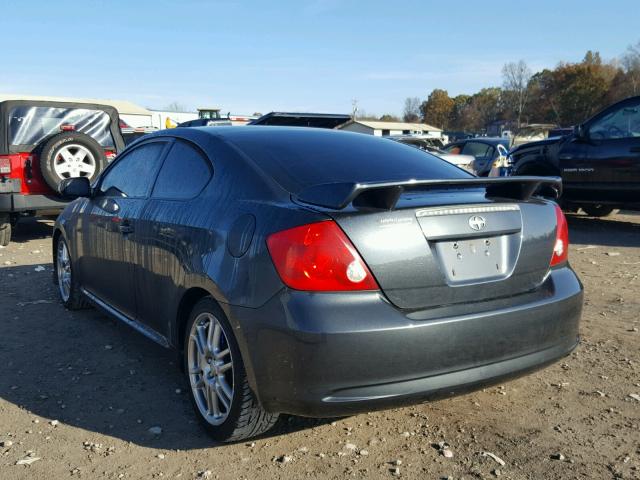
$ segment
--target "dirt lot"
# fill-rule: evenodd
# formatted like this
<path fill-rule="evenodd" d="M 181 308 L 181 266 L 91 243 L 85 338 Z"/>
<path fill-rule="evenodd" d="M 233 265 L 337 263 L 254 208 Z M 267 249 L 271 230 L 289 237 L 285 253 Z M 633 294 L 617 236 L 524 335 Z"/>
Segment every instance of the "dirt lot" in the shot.
<path fill-rule="evenodd" d="M 546 370 L 506 384 L 450 400 L 331 421 L 285 418 L 272 435 L 249 443 L 215 446 L 202 432 L 191 409 L 174 355 L 95 310 L 68 313 L 59 305 L 51 280 L 50 222 L 24 222 L 11 246 L 0 250 L 0 479 L 116 478 L 209 478 L 213 479 L 332 478 L 441 478 L 578 479 L 640 478 L 640 314 L 640 215 L 619 215 L 603 221 L 575 215 L 569 218 L 572 242 L 571 261 L 586 286 L 586 301 L 582 327 L 582 343 L 575 353 Z M 446 456 L 437 443 L 445 441 L 453 457 Z M 149 434 L 150 427 L 161 427 L 161 435 Z M 15 464 L 25 458 L 30 465 Z"/>

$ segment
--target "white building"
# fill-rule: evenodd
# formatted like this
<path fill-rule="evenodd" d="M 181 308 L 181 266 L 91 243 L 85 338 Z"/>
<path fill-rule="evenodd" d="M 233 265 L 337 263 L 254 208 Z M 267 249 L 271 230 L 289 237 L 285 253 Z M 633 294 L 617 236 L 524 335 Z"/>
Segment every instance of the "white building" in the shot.
<path fill-rule="evenodd" d="M 339 129 L 378 136 L 403 135 L 418 135 L 431 138 L 442 138 L 442 130 L 436 127 L 430 125 L 417 123 L 378 121 L 360 120 L 352 120 L 338 127 Z"/>

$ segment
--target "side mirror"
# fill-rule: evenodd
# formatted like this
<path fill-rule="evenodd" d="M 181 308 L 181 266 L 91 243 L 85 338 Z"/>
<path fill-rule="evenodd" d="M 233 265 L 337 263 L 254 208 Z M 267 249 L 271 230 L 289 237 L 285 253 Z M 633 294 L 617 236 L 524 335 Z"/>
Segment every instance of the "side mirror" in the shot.
<path fill-rule="evenodd" d="M 73 199 L 80 197 L 91 197 L 91 186 L 88 178 L 84 177 L 75 177 L 73 178 L 68 178 L 61 181 L 58 187 L 59 192 L 64 198 Z"/>
<path fill-rule="evenodd" d="M 587 130 L 583 124 L 579 124 L 574 127 L 574 134 L 577 139 L 582 140 L 587 140 L 588 138 Z"/>

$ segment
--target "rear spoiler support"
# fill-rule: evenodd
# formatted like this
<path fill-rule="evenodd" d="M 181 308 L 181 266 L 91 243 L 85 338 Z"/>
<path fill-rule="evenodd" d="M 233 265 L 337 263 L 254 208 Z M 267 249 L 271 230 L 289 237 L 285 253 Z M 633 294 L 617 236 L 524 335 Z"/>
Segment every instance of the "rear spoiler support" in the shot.
<path fill-rule="evenodd" d="M 356 207 L 389 210 L 394 208 L 402 194 L 407 190 L 448 189 L 463 189 L 486 188 L 486 197 L 496 197 L 507 198 L 520 201 L 526 201 L 534 195 L 558 200 L 562 192 L 562 181 L 560 177 L 518 176 L 513 177 L 465 178 L 461 179 L 411 180 L 388 182 L 357 183 L 353 182 L 329 183 L 314 185 L 299 192 L 294 198 L 301 202 L 331 209 L 340 210 L 352 203 Z"/>

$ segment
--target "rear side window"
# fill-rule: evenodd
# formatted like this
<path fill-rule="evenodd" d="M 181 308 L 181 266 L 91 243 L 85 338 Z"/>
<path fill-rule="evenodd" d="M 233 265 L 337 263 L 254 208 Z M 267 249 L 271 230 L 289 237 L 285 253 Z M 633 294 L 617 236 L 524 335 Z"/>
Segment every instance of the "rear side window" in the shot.
<path fill-rule="evenodd" d="M 490 157 L 493 153 L 493 147 L 490 145 L 478 142 L 467 142 L 461 152 L 466 155 L 471 155 L 477 158 L 480 157 Z"/>
<path fill-rule="evenodd" d="M 468 178 L 470 174 L 437 157 L 417 148 L 369 135 L 318 129 L 298 129 L 294 128 L 278 130 L 269 127 L 255 126 L 242 131 L 238 129 L 225 135 L 231 142 L 253 160 L 255 164 L 288 191 L 295 194 L 312 185 L 341 182 L 377 182 L 415 179 Z"/>
<path fill-rule="evenodd" d="M 185 142 L 178 140 L 173 145 L 164 162 L 157 179 L 151 197 L 169 199 L 189 199 L 198 195 L 209 181 L 212 174 L 212 170 L 209 160 L 204 157 L 198 149 Z"/>
<path fill-rule="evenodd" d="M 119 157 L 113 167 L 108 170 L 102 178 L 99 190 L 103 195 L 138 198 L 143 198 L 148 196 L 160 165 L 162 154 L 167 142 L 152 142 L 140 146 L 129 152 Z"/>
<path fill-rule="evenodd" d="M 114 147 L 114 140 L 110 130 L 111 119 L 107 113 L 101 110 L 97 110 L 77 108 L 64 108 L 37 106 L 16 106 L 9 112 L 9 145 L 36 145 L 48 137 L 63 132 L 63 126 L 88 135 L 97 141 L 102 147 Z"/>

